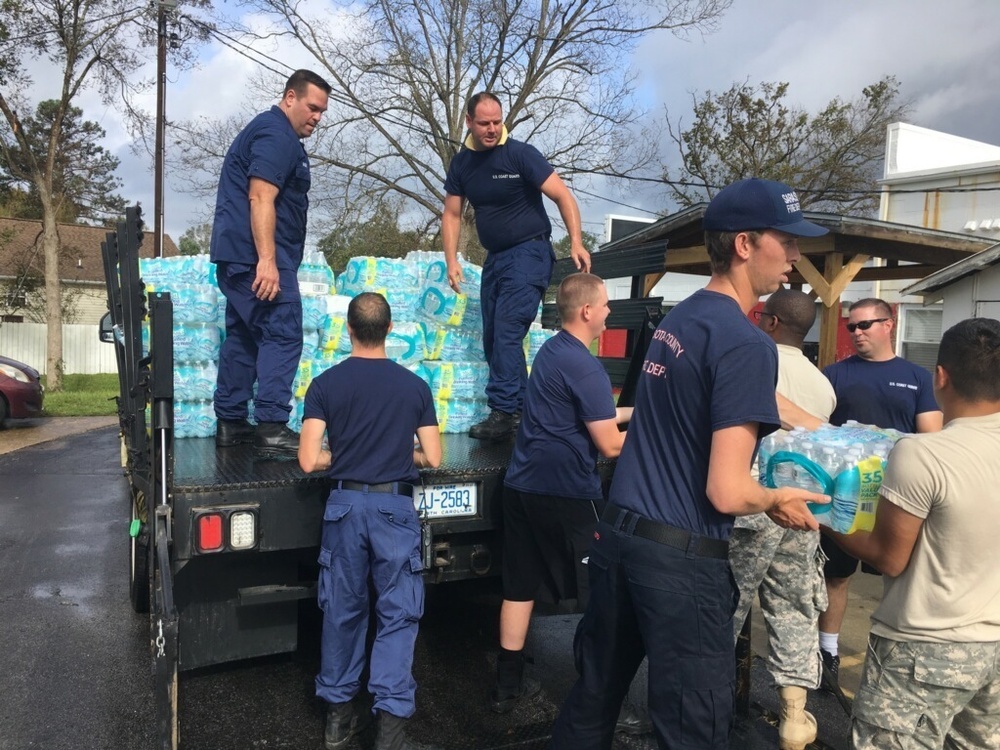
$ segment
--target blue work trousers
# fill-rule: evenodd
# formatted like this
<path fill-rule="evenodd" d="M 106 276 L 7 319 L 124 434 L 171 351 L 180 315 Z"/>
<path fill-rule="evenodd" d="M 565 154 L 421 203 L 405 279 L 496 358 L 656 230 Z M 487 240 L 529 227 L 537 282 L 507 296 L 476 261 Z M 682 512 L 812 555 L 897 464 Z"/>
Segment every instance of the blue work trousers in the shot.
<path fill-rule="evenodd" d="M 708 558 L 632 535 L 627 527 L 617 531 L 603 521 L 598 524 L 589 559 L 591 596 L 575 636 L 574 653 L 579 677 L 556 720 L 551 747 L 555 750 L 609 750 L 621 705 L 644 654 L 649 660 L 648 707 L 659 749 L 728 750 L 735 699 L 735 665 L 731 622 L 739 595 L 726 559 Z"/>
<path fill-rule="evenodd" d="M 374 707 L 406 719 L 414 714 L 416 683 L 412 675 L 413 652 L 424 601 L 419 521 L 411 496 L 333 489 L 327 501 L 323 525 L 318 592 L 319 605 L 324 614 L 321 641 L 321 666 L 316 681 L 316 695 L 328 703 L 343 703 L 352 699 L 360 690 L 369 620 L 369 576 L 375 596 L 376 624 L 370 664 L 369 692 L 374 696 Z"/>
<path fill-rule="evenodd" d="M 295 271 L 281 269 L 279 282 L 281 290 L 274 301 L 258 300 L 251 288 L 256 276 L 256 266 L 219 262 L 217 269 L 218 286 L 226 298 L 226 337 L 222 344 L 214 402 L 217 417 L 226 420 L 242 420 L 248 417 L 248 402 L 254 397 L 253 386 L 257 380 L 257 393 L 254 402 L 254 415 L 258 422 L 287 422 L 291 410 L 292 386 L 302 350 L 303 341 L 301 300 Z"/>
<path fill-rule="evenodd" d="M 481 289 L 484 352 L 489 366 L 489 380 L 486 389 L 489 408 L 512 414 L 521 410 L 527 379 L 524 339 L 536 315 L 545 290 L 549 284 L 555 259 L 551 244 L 547 239 L 536 239 L 525 242 L 500 252 L 489 252 L 483 267 Z"/>

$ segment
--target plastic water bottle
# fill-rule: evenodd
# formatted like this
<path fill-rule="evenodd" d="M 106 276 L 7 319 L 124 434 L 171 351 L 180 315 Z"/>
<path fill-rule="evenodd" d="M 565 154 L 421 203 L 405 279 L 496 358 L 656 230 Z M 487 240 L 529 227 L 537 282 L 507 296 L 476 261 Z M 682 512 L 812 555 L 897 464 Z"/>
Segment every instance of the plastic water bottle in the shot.
<path fill-rule="evenodd" d="M 795 466 L 795 485 L 806 491 L 815 492 L 823 492 L 824 489 L 808 470 L 800 466 Z M 816 458 L 816 447 L 811 441 L 802 441 L 799 445 L 799 453 L 805 458 L 815 462 Z"/>

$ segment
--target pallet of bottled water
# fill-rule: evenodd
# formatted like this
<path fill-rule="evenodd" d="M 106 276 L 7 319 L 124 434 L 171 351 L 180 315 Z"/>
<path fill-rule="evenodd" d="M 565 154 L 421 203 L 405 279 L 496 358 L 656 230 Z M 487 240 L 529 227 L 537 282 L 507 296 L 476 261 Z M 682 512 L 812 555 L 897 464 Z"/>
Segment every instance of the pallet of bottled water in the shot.
<path fill-rule="evenodd" d="M 842 426 L 823 425 L 812 432 L 802 428 L 770 435 L 762 441 L 758 456 L 759 480 L 768 487 L 796 486 L 809 491 L 829 495 L 832 499 L 829 504 L 808 504 L 819 523 L 844 534 L 872 530 L 874 523 L 880 488 L 889 451 L 903 433 L 850 421 Z"/>

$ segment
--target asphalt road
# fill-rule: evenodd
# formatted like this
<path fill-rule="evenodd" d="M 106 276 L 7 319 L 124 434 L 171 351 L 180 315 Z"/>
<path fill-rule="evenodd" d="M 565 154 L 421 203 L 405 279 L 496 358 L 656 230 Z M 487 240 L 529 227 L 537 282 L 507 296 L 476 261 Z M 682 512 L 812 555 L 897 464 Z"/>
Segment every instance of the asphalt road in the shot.
<path fill-rule="evenodd" d="M 147 618 L 131 612 L 126 585 L 128 493 L 119 466 L 117 429 L 105 427 L 0 454 L 0 750 L 79 748 L 145 750 L 154 746 Z M 534 618 L 528 647 L 543 688 L 539 696 L 503 718 L 486 710 L 486 697 L 494 669 L 499 599 L 495 587 L 452 585 L 430 588 L 415 657 L 418 711 L 409 728 L 416 738 L 452 750 L 536 749 L 546 747 L 550 726 L 575 677 L 570 652 L 576 616 L 555 615 Z M 322 749 L 324 708 L 312 693 L 318 662 L 318 616 L 313 603 L 303 603 L 299 652 L 180 675 L 180 730 L 183 750 L 221 750 L 251 748 Z M 818 714 L 824 747 L 846 748 L 846 721 L 829 695 L 812 694 L 809 707 Z M 733 738 L 733 748 L 777 747 L 775 729 L 761 719 Z M 764 669 L 754 663 L 754 700 L 772 711 L 776 704 Z M 652 739 L 618 737 L 614 748 L 655 748 Z M 643 674 L 634 693 L 641 704 L 644 691 Z"/>

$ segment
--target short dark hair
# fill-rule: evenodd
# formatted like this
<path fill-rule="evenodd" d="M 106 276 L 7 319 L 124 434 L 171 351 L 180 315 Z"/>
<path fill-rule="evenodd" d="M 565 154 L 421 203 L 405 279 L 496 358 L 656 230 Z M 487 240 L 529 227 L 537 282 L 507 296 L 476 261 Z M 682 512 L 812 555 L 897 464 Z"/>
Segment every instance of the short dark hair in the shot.
<path fill-rule="evenodd" d="M 952 387 L 959 397 L 969 402 L 988 401 L 1000 401 L 1000 321 L 988 318 L 969 318 L 954 325 L 944 333 L 939 346 L 937 364 L 948 373 Z"/>
<path fill-rule="evenodd" d="M 604 283 L 599 276 L 588 273 L 573 273 L 564 278 L 557 291 L 556 302 L 561 322 L 565 324 L 573 314 L 577 310 L 585 304 L 591 303 L 596 295 L 599 288 L 603 287 Z"/>
<path fill-rule="evenodd" d="M 502 104 L 497 96 L 489 92 L 483 91 L 475 94 L 468 100 L 466 108 L 466 114 L 471 118 L 475 118 L 475 112 L 477 105 L 485 100 L 490 100 L 494 102 L 502 108 Z"/>
<path fill-rule="evenodd" d="M 381 345 L 385 341 L 391 322 L 391 308 L 383 295 L 371 292 L 366 292 L 358 295 L 352 299 L 348 306 L 347 321 L 357 343 L 368 347 Z"/>
<path fill-rule="evenodd" d="M 309 85 L 315 85 L 329 95 L 333 89 L 329 83 L 315 72 L 305 69 L 298 69 L 287 80 L 283 92 L 283 96 L 293 89 L 297 96 L 304 96 Z"/>
<path fill-rule="evenodd" d="M 783 325 L 792 332 L 804 337 L 808 333 L 815 321 L 817 312 L 814 300 L 807 294 L 802 291 L 782 288 L 773 293 L 766 301 L 764 305 L 764 310 L 777 316 Z"/>
<path fill-rule="evenodd" d="M 848 311 L 851 312 L 858 308 L 869 307 L 873 307 L 877 309 L 880 316 L 892 319 L 894 318 L 892 307 L 885 301 L 879 298 L 864 298 L 851 304 Z"/>
<path fill-rule="evenodd" d="M 722 274 L 729 271 L 735 251 L 735 240 L 738 234 L 744 233 L 748 235 L 752 242 L 756 244 L 764 231 L 748 230 L 744 232 L 729 232 L 705 231 L 705 246 L 709 256 L 711 273 Z"/>

